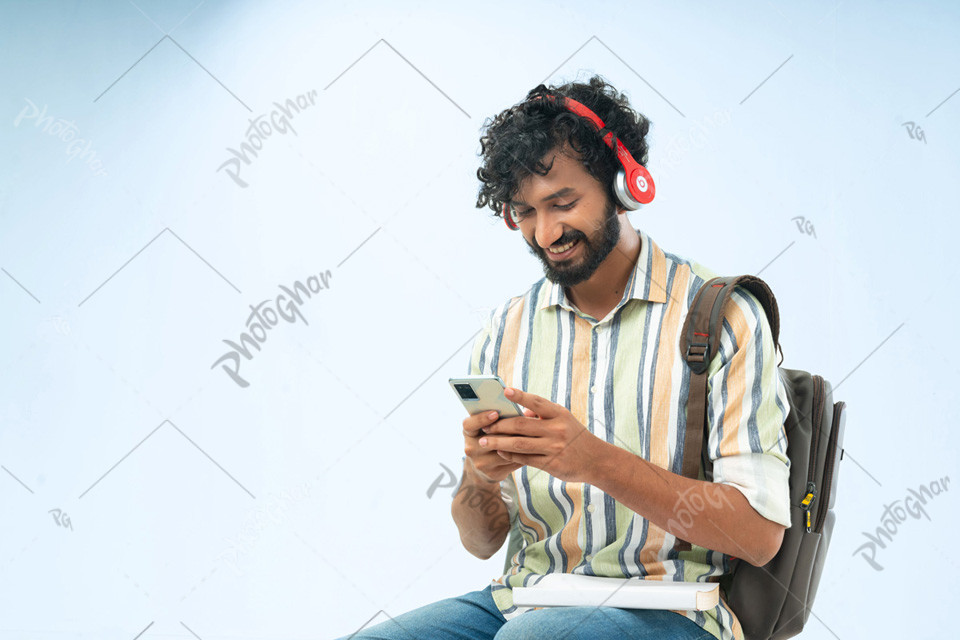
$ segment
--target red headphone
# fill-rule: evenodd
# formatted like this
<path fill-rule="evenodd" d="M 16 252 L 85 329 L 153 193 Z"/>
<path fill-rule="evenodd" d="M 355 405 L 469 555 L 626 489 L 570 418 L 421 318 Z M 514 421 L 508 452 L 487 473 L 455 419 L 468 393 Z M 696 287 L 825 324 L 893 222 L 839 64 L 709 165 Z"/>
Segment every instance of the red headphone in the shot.
<path fill-rule="evenodd" d="M 617 158 L 622 166 L 614 180 L 614 191 L 620 204 L 627 210 L 636 210 L 643 204 L 647 204 L 652 201 L 655 195 L 655 185 L 652 177 L 646 168 L 635 160 L 618 138 L 616 144 Z M 572 98 L 560 96 L 561 104 L 569 110 L 591 121 L 599 131 L 605 124 L 592 110 Z M 519 229 L 513 214 L 513 209 L 508 202 L 503 202 L 503 215 L 508 228 L 515 230 Z M 603 140 L 613 149 L 613 132 L 607 132 Z M 546 93 L 548 99 L 554 101 L 558 98 Z M 532 99 L 539 99 L 543 96 L 538 95 Z"/>

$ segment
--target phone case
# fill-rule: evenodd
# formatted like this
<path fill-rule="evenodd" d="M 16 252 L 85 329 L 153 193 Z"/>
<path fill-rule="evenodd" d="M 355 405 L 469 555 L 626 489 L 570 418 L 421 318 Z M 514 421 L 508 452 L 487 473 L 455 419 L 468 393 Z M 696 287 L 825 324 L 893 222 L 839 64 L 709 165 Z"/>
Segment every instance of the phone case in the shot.
<path fill-rule="evenodd" d="M 448 379 L 451 387 L 471 416 L 486 411 L 497 411 L 500 418 L 519 417 L 524 416 L 522 407 L 506 398 L 503 393 L 505 386 L 501 378 L 495 375 L 475 375 Z M 463 398 L 457 388 L 460 384 L 468 384 L 477 398 Z"/>

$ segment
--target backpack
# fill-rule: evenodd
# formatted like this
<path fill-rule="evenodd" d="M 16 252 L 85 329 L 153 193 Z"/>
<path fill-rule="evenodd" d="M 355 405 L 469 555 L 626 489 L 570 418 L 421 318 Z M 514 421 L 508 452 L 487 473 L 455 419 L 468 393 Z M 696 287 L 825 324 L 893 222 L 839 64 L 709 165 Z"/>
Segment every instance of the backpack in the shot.
<path fill-rule="evenodd" d="M 778 372 L 786 388 L 790 407 L 785 426 L 788 444 L 791 526 L 785 530 L 781 546 L 775 557 L 763 567 L 756 567 L 740 559 L 732 559 L 730 572 L 720 577 L 719 584 L 725 600 L 740 621 L 746 640 L 779 640 L 795 636 L 803 629 L 813 604 L 835 521 L 834 506 L 845 419 L 845 402 L 833 402 L 832 385 L 821 376 L 800 370 L 781 368 L 778 362 Z M 681 353 L 691 370 L 682 474 L 696 480 L 702 463 L 706 477 L 712 479 L 712 462 L 706 452 L 706 371 L 718 347 L 722 320 L 720 314 L 724 304 L 736 285 L 741 285 L 755 295 L 763 307 L 772 330 L 774 346 L 778 350 L 779 314 L 775 298 L 766 283 L 756 276 L 742 275 L 733 277 L 716 277 L 706 282 L 696 294 L 683 326 L 680 341 Z M 689 542 L 678 540 L 675 550 L 691 549 Z"/>
<path fill-rule="evenodd" d="M 834 507 L 838 465 L 841 458 L 846 404 L 841 401 L 833 403 L 831 384 L 819 375 L 800 370 L 781 368 L 778 362 L 778 372 L 786 388 L 790 409 L 785 425 L 788 443 L 791 526 L 785 530 L 781 546 L 775 557 L 763 567 L 756 567 L 738 558 L 731 559 L 731 570 L 717 580 L 725 601 L 738 617 L 746 640 L 781 640 L 798 635 L 807 621 L 815 596 L 835 521 Z M 717 277 L 706 282 L 696 294 L 681 331 L 680 348 L 691 373 L 683 451 L 682 475 L 698 480 L 701 463 L 706 477 L 712 478 L 712 462 L 706 452 L 707 427 L 706 416 L 707 369 L 718 348 L 723 306 L 737 284 L 754 294 L 763 307 L 771 327 L 775 351 L 779 348 L 779 314 L 775 298 L 766 283 L 756 276 L 742 275 L 734 277 Z M 504 573 L 510 572 L 512 557 L 524 546 L 513 511 Z M 678 552 L 691 549 L 690 542 L 678 539 L 674 547 Z"/>

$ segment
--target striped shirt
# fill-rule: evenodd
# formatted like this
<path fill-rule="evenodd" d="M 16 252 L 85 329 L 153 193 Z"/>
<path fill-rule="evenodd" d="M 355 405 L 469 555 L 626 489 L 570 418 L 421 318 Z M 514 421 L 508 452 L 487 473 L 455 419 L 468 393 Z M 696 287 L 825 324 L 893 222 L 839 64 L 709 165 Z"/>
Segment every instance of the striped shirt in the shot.
<path fill-rule="evenodd" d="M 493 309 L 473 344 L 468 374 L 498 374 L 506 384 L 543 397 L 567 408 L 593 434 L 679 475 L 690 372 L 679 351 L 679 331 L 694 296 L 704 282 L 717 275 L 698 263 L 664 251 L 640 229 L 641 251 L 620 303 L 600 321 L 577 310 L 561 287 L 543 277 L 526 292 Z M 516 511 L 524 545 L 513 557 L 511 571 L 491 581 L 493 599 L 507 620 L 532 608 L 513 605 L 512 587 L 535 585 L 541 575 L 554 572 L 661 580 L 714 582 L 730 570 L 732 556 L 695 545 L 678 554 L 673 548 L 676 537 L 610 497 L 598 488 L 582 482 L 566 482 L 526 465 L 503 480 L 500 486 L 512 516 Z M 762 517 L 790 526 L 789 470 L 784 423 L 790 407 L 776 363 L 771 328 L 756 296 L 737 285 L 724 306 L 720 348 L 708 367 L 708 451 L 713 463 L 712 477 L 699 477 L 735 486 Z M 721 640 L 744 640 L 741 625 L 722 597 L 717 607 L 704 611 L 678 611 Z"/>

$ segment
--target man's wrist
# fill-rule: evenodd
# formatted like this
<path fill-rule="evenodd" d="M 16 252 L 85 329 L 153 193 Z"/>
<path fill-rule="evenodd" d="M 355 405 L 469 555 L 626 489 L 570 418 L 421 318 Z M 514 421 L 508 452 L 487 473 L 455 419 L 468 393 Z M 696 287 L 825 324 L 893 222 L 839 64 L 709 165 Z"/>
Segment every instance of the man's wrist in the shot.
<path fill-rule="evenodd" d="M 483 489 L 491 490 L 495 487 L 499 487 L 500 482 L 495 480 L 493 481 L 488 480 L 477 471 L 473 465 L 471 460 L 465 458 L 464 466 L 467 477 L 471 483 L 478 488 Z"/>

